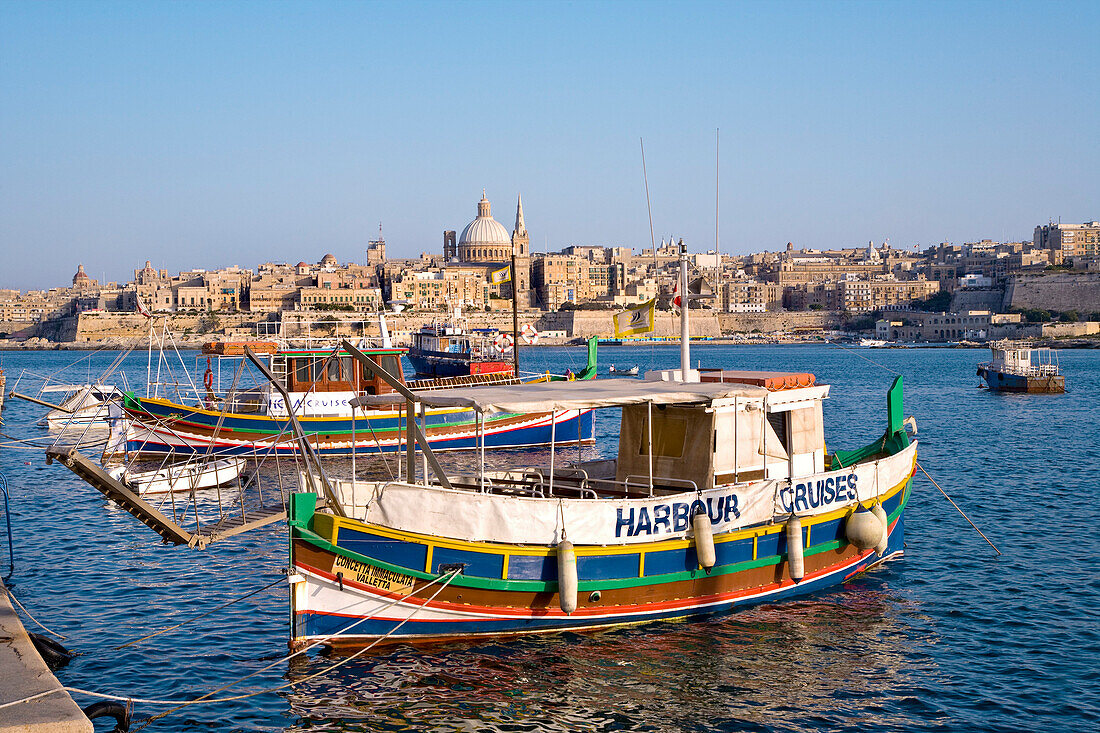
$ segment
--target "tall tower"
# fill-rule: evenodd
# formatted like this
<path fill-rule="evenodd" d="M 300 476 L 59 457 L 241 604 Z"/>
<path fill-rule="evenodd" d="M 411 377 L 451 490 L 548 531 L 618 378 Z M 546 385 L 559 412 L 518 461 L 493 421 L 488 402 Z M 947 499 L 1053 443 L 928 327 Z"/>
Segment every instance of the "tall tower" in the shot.
<path fill-rule="evenodd" d="M 529 238 L 525 224 L 522 206 L 522 197 L 521 194 L 518 198 L 515 224 L 511 237 L 512 249 L 516 258 L 516 283 L 513 284 L 518 296 L 518 305 L 525 307 L 530 307 L 530 263 Z"/>

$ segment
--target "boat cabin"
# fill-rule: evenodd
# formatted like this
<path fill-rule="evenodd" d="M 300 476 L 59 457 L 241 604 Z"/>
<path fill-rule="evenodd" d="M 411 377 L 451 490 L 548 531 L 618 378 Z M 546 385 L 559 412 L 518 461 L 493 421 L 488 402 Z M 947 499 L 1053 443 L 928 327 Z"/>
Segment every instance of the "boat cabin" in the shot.
<path fill-rule="evenodd" d="M 1007 341 L 1000 341 L 991 343 L 992 360 L 983 365 L 992 371 L 1021 376 L 1032 377 L 1056 376 L 1060 373 L 1055 354 L 1048 348 L 1031 348 Z"/>
<path fill-rule="evenodd" d="M 272 355 L 272 371 L 278 377 L 282 377 L 288 392 L 313 392 L 317 393 L 352 392 L 373 395 L 389 394 L 396 391 L 382 379 L 365 369 L 351 355 L 341 354 L 331 359 L 332 350 L 304 350 L 280 352 Z M 364 354 L 373 362 L 398 379 L 404 381 L 401 360 L 403 349 L 365 349 Z"/>
<path fill-rule="evenodd" d="M 620 438 L 615 480 L 627 483 L 651 476 L 658 487 L 666 489 L 709 489 L 723 484 L 806 475 L 823 471 L 826 463 L 823 424 L 823 401 L 828 395 L 829 386 L 815 386 L 813 374 L 726 372 L 704 372 L 702 384 L 729 385 L 731 393 L 701 404 L 665 405 L 650 401 L 622 407 Z"/>
<path fill-rule="evenodd" d="M 829 391 L 828 385 L 816 385 L 811 374 L 710 372 L 706 381 L 687 383 L 661 379 L 661 374 L 648 373 L 647 380 L 611 379 L 580 383 L 561 382 L 526 385 L 522 390 L 494 386 L 460 389 L 443 389 L 416 395 L 418 401 L 429 407 L 467 407 L 478 413 L 540 413 L 620 408 L 618 453 L 615 458 L 571 463 L 555 459 L 555 436 L 551 435 L 551 465 L 549 473 L 526 471 L 535 476 L 524 483 L 516 482 L 516 472 L 487 472 L 483 462 L 478 477 L 467 477 L 465 488 L 535 495 L 622 496 L 648 496 L 706 490 L 728 484 L 811 475 L 826 470 L 822 404 Z M 358 405 L 380 404 L 380 398 L 363 398 Z"/>

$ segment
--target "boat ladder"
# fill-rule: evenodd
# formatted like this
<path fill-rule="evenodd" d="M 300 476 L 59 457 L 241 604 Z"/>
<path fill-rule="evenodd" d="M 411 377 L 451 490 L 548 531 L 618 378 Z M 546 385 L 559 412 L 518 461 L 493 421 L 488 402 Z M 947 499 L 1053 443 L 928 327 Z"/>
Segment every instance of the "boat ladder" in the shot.
<path fill-rule="evenodd" d="M 46 448 L 47 463 L 56 460 L 151 529 L 167 543 L 203 549 L 210 543 L 278 521 L 286 518 L 286 510 L 280 505 L 258 507 L 238 515 L 224 515 L 218 521 L 199 531 L 191 531 L 181 526 L 149 503 L 128 486 L 112 477 L 97 464 L 74 449 L 57 446 Z"/>

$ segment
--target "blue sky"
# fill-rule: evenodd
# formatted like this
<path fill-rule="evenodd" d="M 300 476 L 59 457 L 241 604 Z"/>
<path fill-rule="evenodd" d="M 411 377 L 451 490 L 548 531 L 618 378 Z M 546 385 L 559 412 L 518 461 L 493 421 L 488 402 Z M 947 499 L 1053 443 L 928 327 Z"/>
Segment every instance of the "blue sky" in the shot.
<path fill-rule="evenodd" d="M 1036 223 L 1100 219 L 1100 3 L 208 3 L 8 2 L 0 8 L 0 287 L 34 288 L 66 284 L 81 261 L 93 277 L 125 280 L 147 259 L 168 270 L 318 259 L 326 252 L 357 262 L 382 221 L 391 254 L 402 257 L 440 249 L 443 229 L 461 229 L 473 216 L 483 187 L 509 230 L 520 192 L 534 250 L 577 244 L 649 245 L 649 229 L 638 142 L 644 137 L 656 234 L 682 236 L 693 252 L 714 248 L 715 128 L 721 128 L 721 250 L 855 246 L 888 238 L 896 247 L 982 239 L 1029 239 Z"/>

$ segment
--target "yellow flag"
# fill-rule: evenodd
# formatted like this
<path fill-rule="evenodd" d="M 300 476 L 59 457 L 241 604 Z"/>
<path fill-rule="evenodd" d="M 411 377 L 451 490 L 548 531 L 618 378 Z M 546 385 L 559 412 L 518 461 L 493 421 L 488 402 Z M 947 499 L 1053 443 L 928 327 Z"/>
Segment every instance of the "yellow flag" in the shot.
<path fill-rule="evenodd" d="M 490 283 L 493 285 L 498 285 L 511 280 L 510 270 L 510 266 L 504 266 L 506 267 L 490 272 Z"/>
<path fill-rule="evenodd" d="M 654 318 L 656 298 L 618 314 L 614 315 L 615 337 L 619 338 L 628 335 L 647 333 L 654 330 Z"/>

